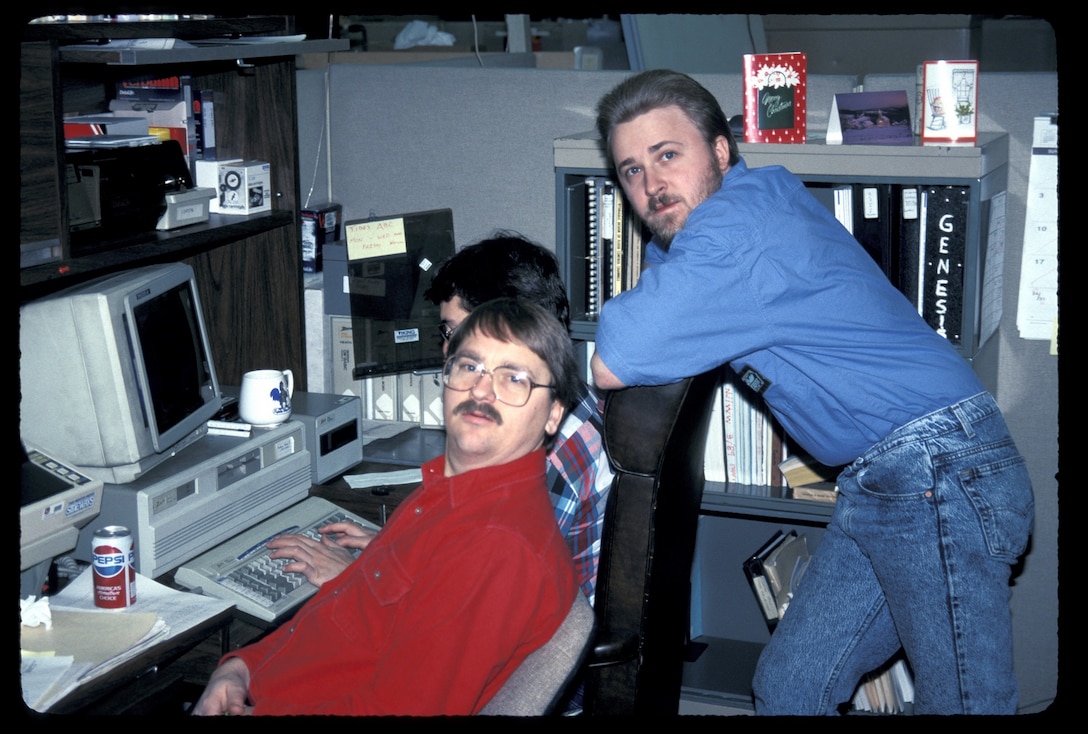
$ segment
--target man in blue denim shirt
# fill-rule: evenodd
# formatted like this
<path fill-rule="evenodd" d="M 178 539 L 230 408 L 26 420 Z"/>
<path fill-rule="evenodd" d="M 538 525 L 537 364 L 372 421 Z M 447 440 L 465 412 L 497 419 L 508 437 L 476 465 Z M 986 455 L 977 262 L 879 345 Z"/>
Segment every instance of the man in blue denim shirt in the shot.
<path fill-rule="evenodd" d="M 1029 474 L 994 400 L 956 349 L 926 324 L 865 251 L 796 177 L 779 166 L 749 169 L 741 157 L 721 107 L 709 92 L 685 74 L 657 70 L 629 77 L 600 100 L 597 124 L 628 200 L 654 235 L 638 285 L 603 304 L 592 371 L 597 388 L 669 383 L 728 362 L 761 395 L 792 439 L 828 466 L 844 465 L 834 515 L 788 609 L 760 658 L 753 683 L 757 714 L 835 714 L 850 700 L 861 676 L 885 663 L 902 646 L 915 675 L 915 713 L 1015 713 L 1018 689 L 1013 668 L 1009 581 L 1011 567 L 1026 547 L 1034 517 Z"/>

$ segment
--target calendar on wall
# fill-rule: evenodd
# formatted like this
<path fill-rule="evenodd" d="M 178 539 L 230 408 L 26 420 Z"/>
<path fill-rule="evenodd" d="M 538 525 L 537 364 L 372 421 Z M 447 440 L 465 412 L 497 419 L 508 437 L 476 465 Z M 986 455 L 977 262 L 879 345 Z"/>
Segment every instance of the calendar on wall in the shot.
<path fill-rule="evenodd" d="M 1057 188 L 1058 162 L 1058 126 L 1056 114 L 1035 116 L 1029 177 L 1017 317 L 1017 327 L 1022 338 L 1052 340 L 1056 332 L 1058 315 L 1058 211 Z"/>

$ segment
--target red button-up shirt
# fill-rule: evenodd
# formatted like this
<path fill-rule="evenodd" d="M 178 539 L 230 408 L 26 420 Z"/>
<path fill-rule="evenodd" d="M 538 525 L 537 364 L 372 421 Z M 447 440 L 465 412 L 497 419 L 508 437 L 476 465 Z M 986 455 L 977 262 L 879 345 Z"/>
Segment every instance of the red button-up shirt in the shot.
<path fill-rule="evenodd" d="M 255 714 L 444 715 L 477 714 L 526 656 L 549 639 L 566 615 L 578 589 L 569 549 L 558 530 L 546 487 L 544 451 L 540 449 L 509 463 L 444 478 L 444 455 L 423 466 L 423 485 L 407 497 L 357 560 L 334 581 L 325 584 L 288 622 L 262 640 L 228 655 L 242 658 L 251 673 L 250 692 Z"/>

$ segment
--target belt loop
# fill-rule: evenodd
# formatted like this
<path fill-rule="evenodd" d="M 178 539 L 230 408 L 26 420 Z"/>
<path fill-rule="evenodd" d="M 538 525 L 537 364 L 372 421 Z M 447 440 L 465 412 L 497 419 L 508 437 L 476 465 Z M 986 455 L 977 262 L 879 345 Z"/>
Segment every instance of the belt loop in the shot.
<path fill-rule="evenodd" d="M 968 437 L 974 437 L 975 433 L 972 425 L 965 412 L 961 403 L 957 403 L 950 407 L 952 411 L 960 423 Z"/>

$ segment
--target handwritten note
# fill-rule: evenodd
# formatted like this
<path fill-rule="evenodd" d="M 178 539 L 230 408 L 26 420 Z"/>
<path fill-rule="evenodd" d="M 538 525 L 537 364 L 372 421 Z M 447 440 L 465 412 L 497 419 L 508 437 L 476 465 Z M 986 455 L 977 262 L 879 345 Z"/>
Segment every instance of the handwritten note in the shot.
<path fill-rule="evenodd" d="M 346 224 L 345 229 L 348 260 L 360 260 L 392 255 L 405 254 L 407 250 L 403 218 L 381 220 Z"/>

